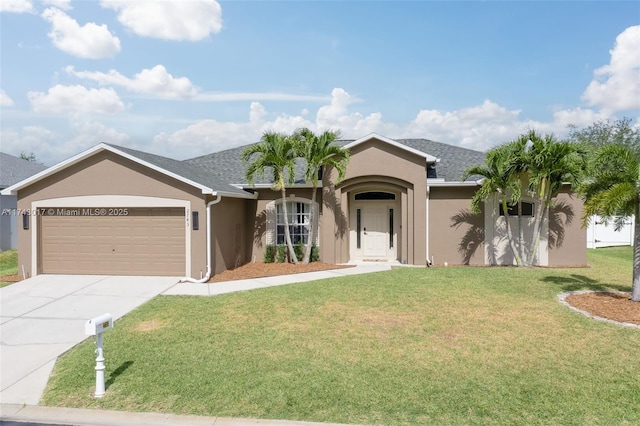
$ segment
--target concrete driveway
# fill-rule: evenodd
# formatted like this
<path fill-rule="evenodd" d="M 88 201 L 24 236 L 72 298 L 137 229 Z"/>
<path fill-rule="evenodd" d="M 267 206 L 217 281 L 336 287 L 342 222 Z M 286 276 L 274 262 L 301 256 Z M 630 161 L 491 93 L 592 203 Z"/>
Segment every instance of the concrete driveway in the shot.
<path fill-rule="evenodd" d="M 84 323 L 89 319 L 109 312 L 115 320 L 176 284 L 179 277 L 86 276 L 72 275 L 41 275 L 0 289 L 0 401 L 4 404 L 38 404 L 57 357 L 89 336 L 84 335 Z"/>

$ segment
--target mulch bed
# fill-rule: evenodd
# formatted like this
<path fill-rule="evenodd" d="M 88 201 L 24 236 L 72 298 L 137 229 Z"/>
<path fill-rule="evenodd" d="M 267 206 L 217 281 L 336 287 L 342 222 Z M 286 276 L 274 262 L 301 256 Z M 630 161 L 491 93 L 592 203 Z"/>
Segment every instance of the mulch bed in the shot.
<path fill-rule="evenodd" d="M 593 292 L 587 293 L 573 294 L 566 297 L 565 301 L 576 308 L 587 312 L 592 315 L 609 319 L 615 321 L 640 325 L 640 302 L 634 302 L 629 299 L 631 293 Z"/>
<path fill-rule="evenodd" d="M 219 274 L 214 275 L 207 283 L 213 283 L 225 281 L 230 281 L 254 278 L 266 277 L 319 271 L 341 269 L 353 267 L 355 265 L 338 265 L 319 262 L 312 262 L 305 265 L 300 263 L 297 265 L 290 263 L 267 263 L 257 262 L 247 264 L 234 269 L 225 271 Z"/>
<path fill-rule="evenodd" d="M 20 275 L 16 274 L 12 275 L 10 275 L 0 276 L 0 282 L 17 282 L 22 280 L 22 278 Z"/>

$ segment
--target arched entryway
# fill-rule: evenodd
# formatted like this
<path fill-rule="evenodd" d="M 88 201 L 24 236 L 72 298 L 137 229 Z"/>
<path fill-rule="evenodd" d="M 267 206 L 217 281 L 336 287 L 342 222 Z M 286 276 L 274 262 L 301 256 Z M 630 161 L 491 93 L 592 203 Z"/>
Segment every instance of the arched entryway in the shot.
<path fill-rule="evenodd" d="M 350 198 L 350 260 L 377 261 L 391 261 L 398 260 L 398 244 L 400 224 L 400 197 L 398 193 L 388 190 L 367 190 L 363 191 L 352 191 Z"/>

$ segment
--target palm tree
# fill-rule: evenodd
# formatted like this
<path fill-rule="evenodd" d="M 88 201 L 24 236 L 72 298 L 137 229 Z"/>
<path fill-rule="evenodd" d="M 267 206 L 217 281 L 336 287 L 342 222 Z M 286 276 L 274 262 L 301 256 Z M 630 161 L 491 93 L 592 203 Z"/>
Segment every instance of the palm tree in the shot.
<path fill-rule="evenodd" d="M 579 145 L 571 142 L 560 142 L 551 134 L 540 135 L 533 129 L 515 139 L 513 152 L 517 155 L 516 164 L 517 172 L 527 176 L 529 181 L 528 191 L 536 198 L 536 210 L 533 233 L 527 256 L 523 259 L 526 266 L 531 266 L 535 259 L 540 242 L 542 226 L 552 204 L 552 200 L 558 193 L 564 184 L 569 183 L 576 189 L 583 175 L 585 164 L 585 154 Z"/>
<path fill-rule="evenodd" d="M 271 169 L 272 175 L 273 189 L 281 191 L 284 222 L 285 240 L 289 251 L 290 257 L 296 265 L 298 262 L 291 239 L 289 225 L 286 195 L 286 185 L 292 183 L 295 178 L 295 172 L 296 146 L 293 138 L 283 134 L 274 132 L 265 132 L 262 136 L 260 142 L 246 148 L 241 155 L 242 160 L 246 163 L 250 161 L 254 154 L 259 154 L 257 158 L 247 166 L 245 173 L 246 178 L 252 185 L 256 176 L 263 178 L 267 169 Z"/>
<path fill-rule="evenodd" d="M 630 216 L 635 214 L 633 270 L 633 280 L 631 300 L 640 303 L 640 159 L 636 151 L 626 145 L 610 144 L 599 149 L 590 167 L 590 176 L 585 181 L 581 189 L 585 201 L 582 222 L 586 226 L 591 215 L 598 214 L 609 220 L 614 216 Z"/>
<path fill-rule="evenodd" d="M 316 207 L 316 196 L 320 171 L 326 167 L 331 167 L 337 170 L 338 175 L 335 183 L 339 183 L 344 177 L 349 158 L 349 151 L 332 143 L 340 137 L 340 132 L 327 130 L 318 136 L 306 127 L 295 132 L 294 138 L 297 142 L 298 155 L 305 160 L 306 164 L 305 176 L 305 180 L 312 183 L 311 207 L 308 228 L 308 235 L 303 262 L 305 264 L 309 263 L 311 252 L 313 236 L 315 232 L 313 225 L 316 221 L 317 214 Z"/>
<path fill-rule="evenodd" d="M 517 247 L 514 240 L 508 214 L 509 204 L 517 203 L 520 198 L 522 184 L 516 166 L 513 144 L 503 144 L 487 152 L 484 165 L 472 166 L 465 171 L 462 177 L 463 181 L 471 176 L 478 175 L 483 177 L 481 185 L 474 195 L 471 203 L 472 211 L 476 214 L 480 213 L 480 206 L 491 196 L 496 194 L 502 207 L 508 240 L 517 265 L 522 266 L 522 256 Z"/>

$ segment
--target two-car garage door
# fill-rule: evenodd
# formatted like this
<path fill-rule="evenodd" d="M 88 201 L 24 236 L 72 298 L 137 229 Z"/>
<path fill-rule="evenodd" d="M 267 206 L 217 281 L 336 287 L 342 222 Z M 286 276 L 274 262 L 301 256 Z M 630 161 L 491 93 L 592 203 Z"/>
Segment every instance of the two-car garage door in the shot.
<path fill-rule="evenodd" d="M 40 273 L 51 274 L 143 275 L 185 276 L 185 208 L 129 208 L 127 209 L 43 209 L 51 214 L 40 215 L 40 243 L 39 247 Z"/>

